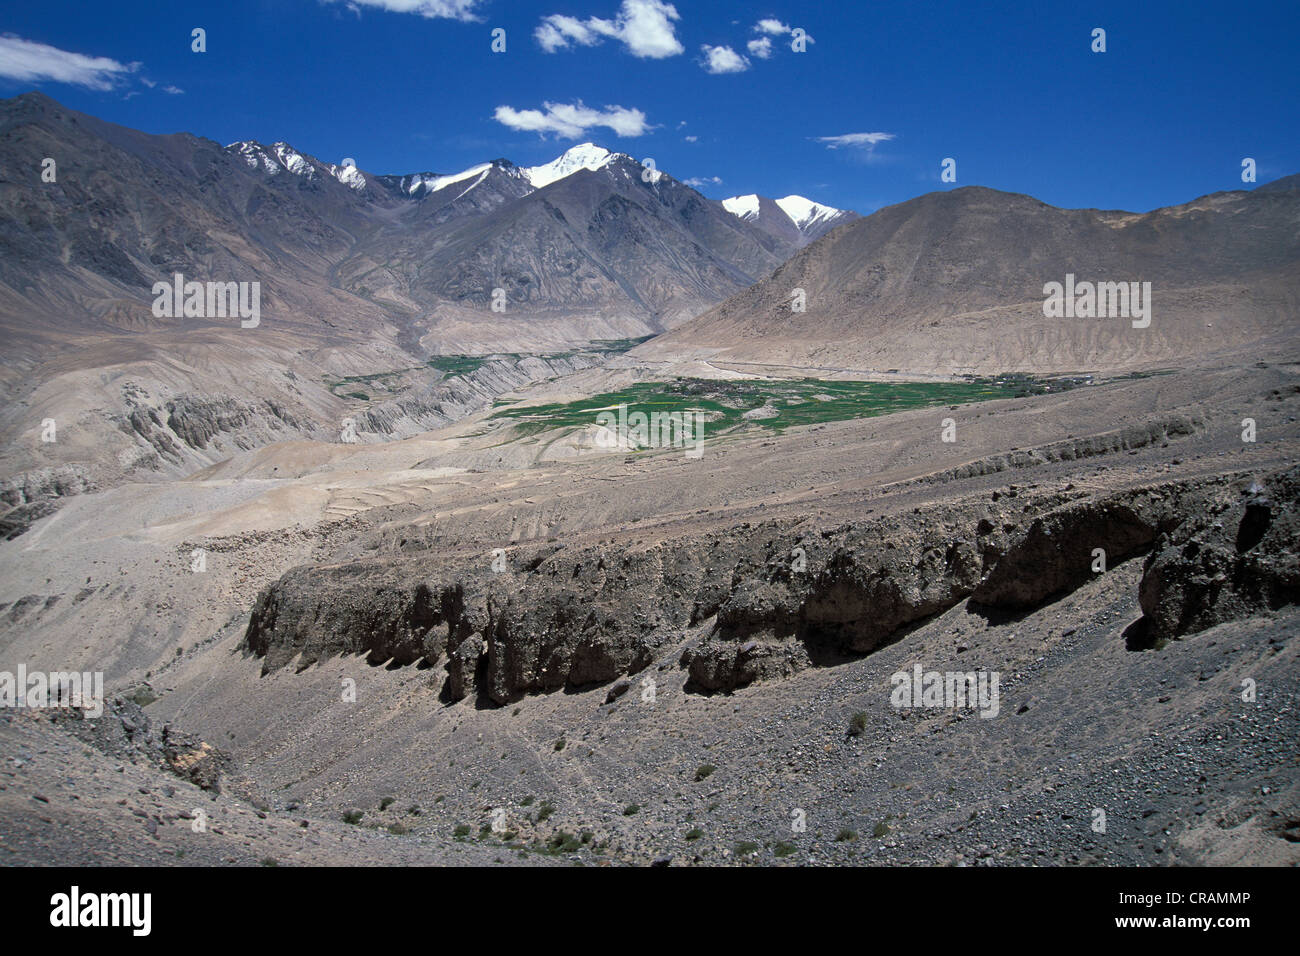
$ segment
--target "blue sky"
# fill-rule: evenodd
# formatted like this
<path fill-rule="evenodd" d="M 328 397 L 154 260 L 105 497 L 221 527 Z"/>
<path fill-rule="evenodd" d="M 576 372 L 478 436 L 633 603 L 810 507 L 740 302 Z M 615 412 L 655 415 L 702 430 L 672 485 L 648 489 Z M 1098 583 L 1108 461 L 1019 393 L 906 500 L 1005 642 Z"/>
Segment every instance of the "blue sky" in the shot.
<path fill-rule="evenodd" d="M 1259 183 L 1300 169 L 1300 4 L 1289 2 L 962 3 L 829 0 L 813 4 L 614 0 L 240 0 L 182 3 L 42 0 L 40 4 L 7 4 L 0 17 L 0 97 L 39 89 L 70 107 L 149 132 L 189 131 L 226 143 L 239 139 L 282 140 L 329 163 L 349 158 L 374 173 L 453 172 L 499 155 L 532 166 L 586 140 L 645 159 L 716 198 L 756 191 L 776 198 L 793 192 L 862 213 L 939 188 L 942 159 L 956 159 L 957 185 L 981 185 L 1030 194 L 1056 205 L 1143 210 L 1241 186 L 1241 159 L 1256 159 Z M 191 29 L 205 29 L 207 52 L 191 52 Z M 505 29 L 506 52 L 492 53 L 492 30 Z M 1094 27 L 1106 30 L 1106 52 L 1092 52 Z M 796 27 L 810 38 L 803 53 L 790 49 Z"/>

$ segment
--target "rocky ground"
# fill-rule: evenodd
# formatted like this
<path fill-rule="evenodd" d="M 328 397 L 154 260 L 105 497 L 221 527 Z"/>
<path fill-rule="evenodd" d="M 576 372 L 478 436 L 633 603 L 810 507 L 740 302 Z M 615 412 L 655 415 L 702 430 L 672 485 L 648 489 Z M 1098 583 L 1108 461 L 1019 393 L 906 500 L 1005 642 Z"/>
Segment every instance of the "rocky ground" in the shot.
<path fill-rule="evenodd" d="M 189 480 L 84 493 L 0 548 L 0 663 L 101 669 L 120 702 L 97 724 L 13 710 L 0 721 L 0 849 L 12 862 L 797 864 L 894 863 L 1294 864 L 1300 861 L 1300 759 L 1297 755 L 1297 409 L 1297 366 L 1239 363 L 1043 395 L 711 441 L 699 461 L 675 452 L 601 455 L 571 435 L 502 442 L 480 416 L 420 437 L 362 448 L 289 441 L 237 456 Z M 999 675 L 997 716 L 972 708 L 893 706 L 891 675 L 914 669 Z M 956 421 L 956 442 L 941 441 L 941 418 Z M 209 827 L 195 832 L 194 808 L 210 808 Z M 1256 421 L 1256 442 L 1242 441 L 1243 418 Z"/>

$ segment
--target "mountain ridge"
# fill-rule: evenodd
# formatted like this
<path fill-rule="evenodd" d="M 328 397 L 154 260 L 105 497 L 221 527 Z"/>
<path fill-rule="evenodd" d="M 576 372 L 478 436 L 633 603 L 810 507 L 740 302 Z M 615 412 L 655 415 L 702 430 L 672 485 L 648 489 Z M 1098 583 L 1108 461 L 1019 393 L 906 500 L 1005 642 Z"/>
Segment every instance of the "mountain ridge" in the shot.
<path fill-rule="evenodd" d="M 1032 197 L 976 186 L 924 194 L 849 223 L 803 248 L 771 275 L 700 316 L 635 350 L 636 357 L 658 360 L 705 357 L 727 362 L 939 374 L 1032 373 L 1135 369 L 1186 362 L 1292 333 L 1300 284 L 1300 199 L 1288 176 L 1277 186 L 1219 192 L 1148 212 L 1057 208 Z M 1156 319 L 1151 329 L 1135 329 L 1121 318 L 1082 319 L 1069 324 L 1047 319 L 1043 310 L 1046 283 L 1064 281 L 1069 274 L 1090 282 L 1151 281 Z M 793 290 L 805 291 L 806 313 L 794 311 Z"/>

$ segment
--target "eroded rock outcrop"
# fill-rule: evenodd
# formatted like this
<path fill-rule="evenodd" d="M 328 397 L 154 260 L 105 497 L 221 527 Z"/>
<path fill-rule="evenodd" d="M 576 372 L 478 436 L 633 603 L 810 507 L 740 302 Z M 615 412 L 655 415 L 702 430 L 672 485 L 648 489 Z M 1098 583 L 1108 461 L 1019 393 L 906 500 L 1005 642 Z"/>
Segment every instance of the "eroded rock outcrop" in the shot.
<path fill-rule="evenodd" d="M 135 697 L 118 695 L 105 699 L 103 713 L 99 718 L 91 718 L 78 708 L 54 708 L 32 711 L 38 718 L 48 720 L 101 752 L 120 759 L 157 766 L 204 789 L 219 793 L 221 777 L 228 772 L 233 762 L 229 754 L 191 734 L 179 731 L 166 724 L 158 731 Z M 150 690 L 146 687 L 136 691 L 136 695 Z"/>
<path fill-rule="evenodd" d="M 1201 513 L 1192 513 L 1170 533 L 1162 535 L 1146 563 L 1138 595 L 1144 614 L 1138 645 L 1146 646 L 1201 631 L 1215 625 L 1300 601 L 1300 513 L 1300 468 L 1246 484 Z"/>
<path fill-rule="evenodd" d="M 296 568 L 261 594 L 251 616 L 244 643 L 269 672 L 296 660 L 300 668 L 336 654 L 365 654 L 372 663 L 441 665 L 447 672 L 443 695 L 452 700 L 477 695 L 500 704 L 537 692 L 608 683 L 644 668 L 677 646 L 695 691 L 726 690 L 872 652 L 969 597 L 973 606 L 1021 613 L 1072 591 L 1125 559 L 1156 547 L 1143 584 L 1143 604 L 1157 634 L 1184 633 L 1220 619 L 1295 600 L 1299 576 L 1294 549 L 1294 478 L 1280 478 L 1244 496 L 1249 479 L 1217 478 L 1163 483 L 1099 496 L 1076 490 L 1031 493 L 1012 487 L 951 505 L 821 527 L 811 520 L 781 519 L 642 544 L 628 536 L 598 543 L 529 545 L 509 548 L 504 572 L 491 552 L 419 550 L 340 565 Z"/>

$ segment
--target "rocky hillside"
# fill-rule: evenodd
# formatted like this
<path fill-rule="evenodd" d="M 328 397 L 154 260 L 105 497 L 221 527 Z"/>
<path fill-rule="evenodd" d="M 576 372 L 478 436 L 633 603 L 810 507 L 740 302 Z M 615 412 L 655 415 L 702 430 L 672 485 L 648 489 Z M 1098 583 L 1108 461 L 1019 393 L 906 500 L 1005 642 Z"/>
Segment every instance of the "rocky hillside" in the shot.
<path fill-rule="evenodd" d="M 1059 209 L 1028 197 L 973 186 L 928 194 L 847 224 L 802 250 L 776 272 L 684 326 L 640 348 L 639 355 L 660 359 L 703 354 L 720 360 L 819 368 L 936 373 L 1073 372 L 1184 365 L 1237 349 L 1275 357 L 1288 349 L 1300 293 L 1300 196 L 1292 178 L 1255 191 L 1218 193 L 1147 213 Z M 1079 283 L 1151 283 L 1150 324 L 1123 316 L 1044 315 L 1047 283 L 1066 284 L 1070 275 Z M 793 308 L 795 289 L 804 290 L 806 311 Z"/>
<path fill-rule="evenodd" d="M 409 345 L 422 337 L 429 352 L 469 351 L 461 336 L 438 329 L 448 315 L 479 317 L 496 324 L 487 352 L 646 334 L 689 318 L 773 270 L 797 246 L 733 216 L 667 174 L 647 175 L 632 158 L 587 145 L 573 148 L 581 160 L 524 170 L 500 159 L 460 174 L 383 176 L 316 159 L 284 143 L 238 142 L 226 147 L 187 133 L 155 137 L 77 113 L 38 93 L 0 102 L 0 161 L 9 172 L 0 192 L 0 326 L 11 339 L 11 360 L 32 360 L 69 332 L 121 330 L 135 332 L 222 326 L 221 320 L 154 316 L 152 285 L 179 272 L 193 280 L 262 282 L 262 327 L 348 339 L 385 331 Z M 507 290 L 505 313 L 490 310 L 495 288 Z M 606 328 L 587 329 L 580 324 L 591 316 L 607 316 Z M 45 158 L 55 159 L 54 180 L 42 180 Z M 574 320 L 562 328 L 547 328 L 547 320 Z"/>
<path fill-rule="evenodd" d="M 1300 472 L 1291 469 L 1256 482 L 1245 476 L 1196 482 L 1171 481 L 1111 494 L 1002 495 L 930 509 L 925 515 L 857 520 L 831 528 L 808 521 L 771 521 L 639 547 L 629 539 L 582 547 L 532 546 L 504 551 L 505 570 L 486 568 L 482 554 L 419 554 L 418 534 L 406 543 L 416 556 L 292 571 L 260 597 L 247 627 L 246 646 L 270 672 L 294 661 L 300 669 L 336 655 L 365 655 L 375 664 L 442 666 L 449 700 L 477 693 L 500 705 L 532 693 L 601 684 L 644 669 L 675 645 L 698 691 L 724 690 L 869 653 L 966 599 L 984 615 L 1019 613 L 1059 599 L 1097 576 L 1097 548 L 1103 568 L 1149 551 L 1140 589 L 1144 613 L 1130 641 L 1147 646 L 1300 600 L 1300 564 L 1292 544 L 1300 521 Z M 1146 435 L 1114 436 L 1123 449 L 1188 430 L 1185 422 L 1171 422 Z M 1090 454 L 1081 442 L 1070 457 Z"/>

